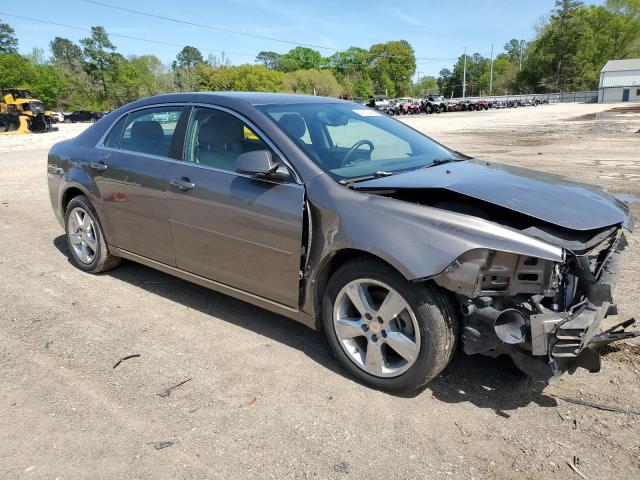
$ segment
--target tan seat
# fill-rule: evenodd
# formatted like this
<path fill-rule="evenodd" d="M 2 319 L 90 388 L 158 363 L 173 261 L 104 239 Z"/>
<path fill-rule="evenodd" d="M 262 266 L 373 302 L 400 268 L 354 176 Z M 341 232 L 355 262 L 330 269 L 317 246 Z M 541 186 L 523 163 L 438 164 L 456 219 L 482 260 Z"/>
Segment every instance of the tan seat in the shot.
<path fill-rule="evenodd" d="M 211 117 L 204 123 L 201 126 L 198 133 L 198 144 L 196 154 L 196 161 L 202 164 L 225 170 L 234 171 L 237 158 L 239 154 L 243 152 L 242 141 L 244 137 L 242 122 L 234 118 L 227 116 L 216 116 Z"/>
<path fill-rule="evenodd" d="M 164 142 L 164 131 L 161 125 L 158 121 L 137 121 L 133 123 L 131 133 L 131 140 L 129 145 L 127 145 L 127 149 L 138 152 L 151 154 L 161 156 L 168 156 L 170 146 Z"/>

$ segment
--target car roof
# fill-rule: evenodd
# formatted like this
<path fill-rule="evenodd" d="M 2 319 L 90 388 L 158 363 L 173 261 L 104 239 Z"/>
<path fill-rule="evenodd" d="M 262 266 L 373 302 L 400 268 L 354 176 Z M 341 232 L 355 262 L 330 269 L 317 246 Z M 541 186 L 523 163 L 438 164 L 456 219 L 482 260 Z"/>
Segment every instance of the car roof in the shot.
<path fill-rule="evenodd" d="M 224 98 L 237 100 L 245 102 L 255 106 L 262 105 L 279 105 L 311 103 L 353 103 L 351 102 L 329 97 L 305 95 L 261 92 L 186 92 L 184 93 L 176 93 L 149 97 L 140 101 L 148 104 L 165 102 L 211 102 L 215 103 L 216 99 Z"/>

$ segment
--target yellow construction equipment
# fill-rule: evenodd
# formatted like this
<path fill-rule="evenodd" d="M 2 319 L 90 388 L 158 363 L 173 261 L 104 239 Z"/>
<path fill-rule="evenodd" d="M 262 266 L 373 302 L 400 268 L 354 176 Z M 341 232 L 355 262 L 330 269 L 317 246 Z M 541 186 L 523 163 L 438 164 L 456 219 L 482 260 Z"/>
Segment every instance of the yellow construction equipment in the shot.
<path fill-rule="evenodd" d="M 32 98 L 30 90 L 12 88 L 1 90 L 2 96 L 0 100 L 0 134 L 5 133 L 19 133 L 46 132 L 51 130 L 52 122 L 51 112 L 45 111 L 42 101 Z"/>

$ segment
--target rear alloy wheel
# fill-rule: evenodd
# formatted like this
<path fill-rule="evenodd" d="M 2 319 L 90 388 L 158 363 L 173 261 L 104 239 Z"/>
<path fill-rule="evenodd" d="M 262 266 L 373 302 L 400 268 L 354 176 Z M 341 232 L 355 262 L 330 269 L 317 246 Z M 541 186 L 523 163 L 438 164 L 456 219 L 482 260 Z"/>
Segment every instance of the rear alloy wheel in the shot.
<path fill-rule="evenodd" d="M 457 322 L 452 304 L 446 295 L 430 284 L 409 282 L 396 271 L 387 265 L 376 261 L 362 258 L 348 263 L 339 268 L 331 278 L 324 295 L 322 316 L 325 333 L 335 355 L 345 368 L 357 379 L 376 388 L 399 391 L 408 391 L 418 389 L 432 379 L 444 369 L 453 355 L 457 332 Z"/>
<path fill-rule="evenodd" d="M 80 195 L 72 199 L 67 206 L 65 217 L 65 225 L 67 242 L 73 262 L 80 269 L 88 272 L 95 273 L 106 271 L 115 267 L 119 264 L 121 259 L 110 254 L 96 213 L 87 197 Z"/>
<path fill-rule="evenodd" d="M 89 214 L 81 207 L 75 207 L 70 213 L 68 223 L 68 237 L 72 252 L 78 261 L 85 265 L 89 265 L 94 261 L 98 251 L 98 245 L 95 225 Z"/>

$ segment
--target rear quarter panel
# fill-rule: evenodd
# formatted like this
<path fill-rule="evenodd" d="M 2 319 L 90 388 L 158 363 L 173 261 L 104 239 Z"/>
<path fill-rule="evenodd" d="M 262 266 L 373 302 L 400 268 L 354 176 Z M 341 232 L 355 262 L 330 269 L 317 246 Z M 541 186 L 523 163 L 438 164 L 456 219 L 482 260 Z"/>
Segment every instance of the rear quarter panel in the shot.
<path fill-rule="evenodd" d="M 60 224 L 64 227 L 64 213 L 63 202 L 65 195 L 70 188 L 76 188 L 83 192 L 91 201 L 100 216 L 102 207 L 98 192 L 92 178 L 87 174 L 87 159 L 92 148 L 77 144 L 72 140 L 67 140 L 54 145 L 48 154 L 47 171 L 47 177 L 50 200 L 54 213 Z"/>

